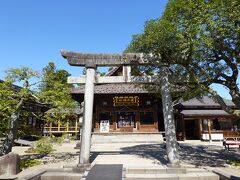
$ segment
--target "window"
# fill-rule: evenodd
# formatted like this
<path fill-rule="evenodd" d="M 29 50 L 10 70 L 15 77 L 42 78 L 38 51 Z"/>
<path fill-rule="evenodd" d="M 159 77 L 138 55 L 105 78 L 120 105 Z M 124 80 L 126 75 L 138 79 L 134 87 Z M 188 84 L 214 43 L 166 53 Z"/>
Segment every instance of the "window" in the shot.
<path fill-rule="evenodd" d="M 153 112 L 140 112 L 140 123 L 143 124 L 153 124 L 154 123 Z"/>

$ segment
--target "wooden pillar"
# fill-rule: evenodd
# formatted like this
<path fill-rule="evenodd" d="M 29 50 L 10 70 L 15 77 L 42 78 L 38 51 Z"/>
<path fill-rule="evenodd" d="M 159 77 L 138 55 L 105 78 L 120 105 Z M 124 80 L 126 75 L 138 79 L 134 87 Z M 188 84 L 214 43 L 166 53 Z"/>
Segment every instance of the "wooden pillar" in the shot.
<path fill-rule="evenodd" d="M 78 120 L 76 118 L 75 123 L 75 132 L 78 132 Z"/>
<path fill-rule="evenodd" d="M 136 111 L 136 115 L 135 119 L 136 117 L 136 122 L 137 130 L 140 130 L 140 112 L 138 111 Z"/>
<path fill-rule="evenodd" d="M 66 128 L 67 133 L 69 130 L 69 121 L 67 121 Z"/>
<path fill-rule="evenodd" d="M 113 123 L 113 130 L 116 131 L 116 124 L 117 126 L 115 114 L 114 112 L 111 112 L 111 119 Z"/>
<path fill-rule="evenodd" d="M 202 132 L 203 130 L 202 123 L 202 119 L 199 119 L 199 136 L 201 140 L 202 136 Z"/>
<path fill-rule="evenodd" d="M 52 129 L 52 122 L 50 122 L 49 132 L 51 133 Z"/>
<path fill-rule="evenodd" d="M 61 125 L 59 120 L 58 123 L 58 133 L 60 130 L 60 125 Z"/>
<path fill-rule="evenodd" d="M 209 142 L 212 142 L 211 133 L 211 122 L 209 118 L 208 120 L 208 130 L 209 138 Z"/>

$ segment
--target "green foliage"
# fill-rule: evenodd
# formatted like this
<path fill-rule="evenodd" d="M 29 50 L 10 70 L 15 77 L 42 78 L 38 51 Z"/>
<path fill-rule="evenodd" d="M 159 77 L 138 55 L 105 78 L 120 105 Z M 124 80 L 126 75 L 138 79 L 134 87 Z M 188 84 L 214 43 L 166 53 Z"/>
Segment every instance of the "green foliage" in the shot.
<path fill-rule="evenodd" d="M 69 110 L 75 106 L 75 104 L 71 97 L 70 92 L 72 86 L 69 84 L 67 84 L 67 78 L 70 74 L 67 71 L 63 70 L 57 70 L 54 64 L 55 63 L 50 62 L 49 65 L 44 68 L 43 69 L 42 74 L 43 74 L 42 78 L 42 82 L 39 87 L 40 91 L 39 95 L 41 100 L 47 103 L 48 103 L 52 104 L 53 108 L 47 113 L 44 115 L 45 119 L 49 122 L 55 122 L 60 121 L 67 118 L 72 114 Z"/>
<path fill-rule="evenodd" d="M 31 167 L 36 166 L 41 164 L 41 161 L 34 159 L 30 160 L 21 160 L 20 163 L 20 168 L 21 170 L 24 169 Z"/>
<path fill-rule="evenodd" d="M 25 110 L 23 107 L 23 102 L 25 102 L 29 101 L 34 102 L 36 101 L 34 92 L 30 90 L 32 84 L 28 82 L 33 78 L 39 77 L 38 76 L 38 72 L 34 71 L 31 69 L 27 67 L 23 67 L 21 68 L 13 68 L 6 70 L 6 76 L 5 81 L 0 83 L 0 137 L 5 136 L 6 137 L 10 130 L 11 125 L 10 123 L 11 115 L 16 114 L 18 114 L 18 118 L 17 122 L 21 120 L 21 124 L 25 124 L 24 120 L 28 119 L 29 115 L 33 115 Z M 12 84 L 17 83 L 19 83 L 18 82 L 22 83 L 23 87 L 21 88 Z"/>
<path fill-rule="evenodd" d="M 8 81 L 0 83 L 0 137 L 5 137 L 8 131 L 9 127 L 9 120 L 10 116 L 15 110 L 15 106 L 18 101 L 17 102 L 17 98 L 13 98 L 15 97 L 15 92 L 13 91 L 11 83 Z"/>
<path fill-rule="evenodd" d="M 240 160 L 227 160 L 226 163 L 234 166 L 240 166 Z"/>
<path fill-rule="evenodd" d="M 57 137 L 53 135 L 49 136 L 51 137 L 45 138 L 47 142 L 48 141 L 50 143 L 55 143 L 59 144 L 63 143 L 64 139 L 64 135 L 63 135 L 59 137 Z"/>
<path fill-rule="evenodd" d="M 12 82 L 14 82 L 27 81 L 33 77 L 39 77 L 39 73 L 38 72 L 31 69 L 32 68 L 27 67 L 23 66 L 25 67 L 17 68 L 11 68 L 6 71 L 7 74 L 6 79 Z M 27 86 L 29 86 L 29 84 L 24 85 Z M 28 82 L 23 82 L 26 83 Z"/>
<path fill-rule="evenodd" d="M 158 19 L 147 21 L 143 33 L 138 35 L 133 36 L 133 40 L 125 52 L 141 52 L 145 54 L 152 54 L 152 68 L 159 66 L 159 61 L 168 63 L 175 76 L 181 77 L 185 77 L 186 81 L 179 85 L 184 86 L 185 93 L 180 96 L 189 98 L 193 96 L 200 95 L 204 93 L 212 93 L 210 86 L 214 83 L 220 84 L 226 87 L 229 91 L 234 103 L 240 108 L 240 95 L 237 80 L 239 72 L 238 65 L 240 61 L 240 32 L 240 5 L 238 0 L 225 1 L 221 0 L 211 0 L 207 1 L 197 0 L 170 0 L 162 17 Z"/>
<path fill-rule="evenodd" d="M 34 149 L 33 147 L 32 152 L 42 154 L 48 154 L 54 151 L 52 143 L 47 140 L 49 139 L 43 138 L 39 140 L 38 140 L 34 146 Z"/>

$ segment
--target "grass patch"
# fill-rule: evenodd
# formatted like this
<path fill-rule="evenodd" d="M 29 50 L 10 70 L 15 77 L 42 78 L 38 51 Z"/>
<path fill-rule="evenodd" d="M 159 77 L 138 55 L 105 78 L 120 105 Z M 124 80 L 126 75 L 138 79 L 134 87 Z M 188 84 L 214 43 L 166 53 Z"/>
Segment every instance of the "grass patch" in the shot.
<path fill-rule="evenodd" d="M 240 166 L 240 160 L 227 160 L 227 162 L 225 163 L 235 166 Z"/>
<path fill-rule="evenodd" d="M 42 164 L 41 163 L 41 161 L 34 159 L 30 160 L 21 160 L 20 163 L 20 168 L 21 170 L 24 169 L 38 165 Z"/>

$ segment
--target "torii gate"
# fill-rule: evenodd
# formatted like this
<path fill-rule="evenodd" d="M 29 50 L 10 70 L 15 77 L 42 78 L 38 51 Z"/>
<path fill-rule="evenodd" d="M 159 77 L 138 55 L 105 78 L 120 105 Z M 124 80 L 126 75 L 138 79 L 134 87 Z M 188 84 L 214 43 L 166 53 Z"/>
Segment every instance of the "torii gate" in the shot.
<path fill-rule="evenodd" d="M 84 66 L 86 69 L 86 77 L 71 77 L 68 79 L 68 83 L 85 83 L 84 104 L 83 122 L 81 140 L 79 162 L 79 166 L 83 166 L 89 163 L 91 140 L 92 119 L 93 115 L 94 86 L 94 83 L 100 84 L 101 83 L 125 83 L 129 82 L 140 83 L 149 83 L 156 82 L 156 79 L 148 76 L 143 78 L 143 77 L 131 77 L 127 79 L 123 76 L 103 77 L 96 77 L 96 68 L 100 66 L 116 66 L 123 65 L 125 68 L 127 74 L 128 72 L 127 67 L 134 64 L 141 65 L 149 65 L 149 60 L 155 58 L 151 56 L 143 56 L 143 54 L 137 53 L 113 54 L 102 54 L 82 53 L 78 53 L 69 51 L 61 50 L 62 56 L 67 59 L 69 64 L 72 66 Z M 164 121 L 166 142 L 166 146 L 167 154 L 170 165 L 179 165 L 179 160 L 177 148 L 176 132 L 175 127 L 173 113 L 173 108 L 171 95 L 170 90 L 170 86 L 168 74 L 168 66 L 160 61 L 159 60 L 159 64 L 161 76 L 161 92 L 163 108 Z"/>

